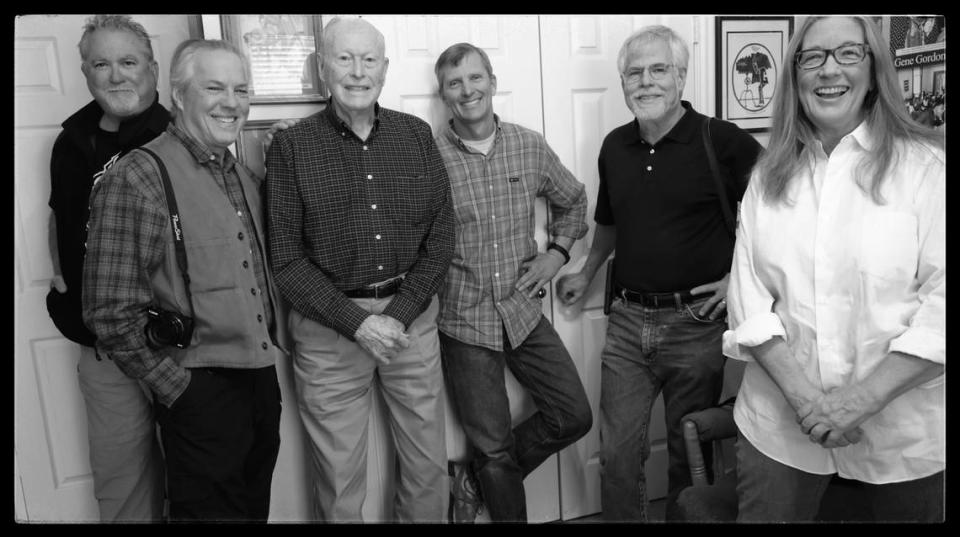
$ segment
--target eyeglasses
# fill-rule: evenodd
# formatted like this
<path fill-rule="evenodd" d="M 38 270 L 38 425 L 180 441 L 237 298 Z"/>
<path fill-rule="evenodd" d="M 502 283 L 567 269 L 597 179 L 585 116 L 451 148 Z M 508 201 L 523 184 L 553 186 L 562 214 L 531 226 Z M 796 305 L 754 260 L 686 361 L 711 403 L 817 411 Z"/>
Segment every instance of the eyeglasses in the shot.
<path fill-rule="evenodd" d="M 837 63 L 841 65 L 853 65 L 862 62 L 870 51 L 868 45 L 861 43 L 847 44 L 831 49 L 812 49 L 802 50 L 796 53 L 795 59 L 796 63 L 801 69 L 808 70 L 816 69 L 824 65 L 828 57 L 832 56 Z"/>
<path fill-rule="evenodd" d="M 651 66 L 631 69 L 624 74 L 624 79 L 628 84 L 635 85 L 640 83 L 642 79 L 644 71 L 647 71 L 651 80 L 658 81 L 664 79 L 673 65 L 671 64 L 658 63 Z"/>

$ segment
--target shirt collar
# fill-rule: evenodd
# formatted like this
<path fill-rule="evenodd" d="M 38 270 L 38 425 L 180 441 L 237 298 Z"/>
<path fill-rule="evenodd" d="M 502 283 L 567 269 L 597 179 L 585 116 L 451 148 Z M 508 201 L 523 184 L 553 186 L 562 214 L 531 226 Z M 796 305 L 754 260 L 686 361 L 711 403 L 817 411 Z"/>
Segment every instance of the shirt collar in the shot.
<path fill-rule="evenodd" d="M 867 151 L 872 151 L 875 142 L 873 134 L 865 118 L 848 136 L 852 136 L 856 140 L 859 145 Z"/>
<path fill-rule="evenodd" d="M 448 121 L 448 125 L 444 134 L 448 140 L 450 142 L 456 147 L 465 152 L 471 152 L 463 142 L 461 137 L 455 132 L 453 119 L 452 118 Z M 499 116 L 494 112 L 495 130 L 494 147 L 501 136 L 502 128 Z"/>
<path fill-rule="evenodd" d="M 224 150 L 224 157 L 222 163 L 218 159 L 216 154 L 209 149 L 184 130 L 179 128 L 173 121 L 167 126 L 167 132 L 180 141 L 188 151 L 200 165 L 207 165 L 214 163 L 218 164 L 226 171 L 231 171 L 237 161 L 229 149 Z"/>
<path fill-rule="evenodd" d="M 674 126 L 661 140 L 668 139 L 681 143 L 689 143 L 697 133 L 700 127 L 700 123 L 697 118 L 700 114 L 696 113 L 689 101 L 681 100 L 681 105 L 685 110 L 685 112 Z M 639 133 L 639 121 L 635 117 L 623 140 L 625 145 L 629 145 L 644 142 Z"/>
<path fill-rule="evenodd" d="M 342 135 L 349 134 L 356 136 L 349 125 L 338 116 L 335 111 L 332 96 L 323 111 L 331 125 L 334 129 Z M 378 131 L 380 124 L 381 116 L 380 112 L 381 108 L 379 103 L 374 103 L 374 123 L 369 138 L 372 138 Z"/>

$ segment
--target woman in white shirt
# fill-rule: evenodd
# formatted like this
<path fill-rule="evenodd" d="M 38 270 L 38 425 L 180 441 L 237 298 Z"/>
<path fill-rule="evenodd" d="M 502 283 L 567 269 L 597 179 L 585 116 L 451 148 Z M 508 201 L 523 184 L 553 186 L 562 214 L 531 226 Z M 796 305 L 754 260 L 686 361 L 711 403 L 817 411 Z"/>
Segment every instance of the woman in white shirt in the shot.
<path fill-rule="evenodd" d="M 789 44 L 775 99 L 770 141 L 744 196 L 728 296 L 730 329 L 724 335 L 724 354 L 748 362 L 733 414 L 738 428 L 739 521 L 806 521 L 814 518 L 827 485 L 833 474 L 861 482 L 877 520 L 942 521 L 945 456 L 945 156 L 942 134 L 914 123 L 905 112 L 888 46 L 867 17 L 807 17 Z"/>

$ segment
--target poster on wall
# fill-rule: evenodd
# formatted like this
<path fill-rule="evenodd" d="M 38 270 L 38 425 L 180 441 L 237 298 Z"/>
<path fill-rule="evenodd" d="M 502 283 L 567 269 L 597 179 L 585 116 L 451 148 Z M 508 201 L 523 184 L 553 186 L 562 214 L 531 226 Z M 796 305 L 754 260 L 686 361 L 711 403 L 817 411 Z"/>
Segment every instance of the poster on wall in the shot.
<path fill-rule="evenodd" d="M 890 16 L 889 21 L 889 45 L 898 74 L 907 110 L 915 120 L 928 126 L 939 127 L 945 123 L 946 77 L 946 36 L 944 16 Z"/>
<path fill-rule="evenodd" d="M 793 29 L 793 17 L 716 17 L 717 53 L 717 117 L 734 123 L 749 132 L 760 132 L 768 130 L 771 124 L 773 97 L 777 90 L 777 82 L 780 72 L 784 67 L 784 52 Z"/>

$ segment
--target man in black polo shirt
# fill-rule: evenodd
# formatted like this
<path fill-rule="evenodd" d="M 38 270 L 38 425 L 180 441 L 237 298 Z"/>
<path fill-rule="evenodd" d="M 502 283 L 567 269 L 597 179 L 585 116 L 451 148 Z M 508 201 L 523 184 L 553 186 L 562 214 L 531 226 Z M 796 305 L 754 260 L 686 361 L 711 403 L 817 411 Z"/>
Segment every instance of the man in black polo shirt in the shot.
<path fill-rule="evenodd" d="M 675 519 L 675 498 L 690 482 L 680 422 L 684 414 L 716 404 L 721 391 L 724 358 L 720 347 L 725 326 L 725 298 L 734 240 L 724 221 L 719 188 L 712 176 L 701 129 L 706 118 L 680 99 L 686 78 L 688 52 L 684 41 L 672 30 L 662 26 L 643 27 L 626 40 L 617 58 L 625 99 L 636 119 L 606 135 L 599 157 L 600 184 L 595 219 L 597 226 L 593 244 L 583 269 L 558 280 L 559 299 L 568 306 L 580 299 L 604 260 L 615 250 L 612 292 L 620 299 L 611 304 L 606 343 L 602 354 L 600 418 L 601 452 L 601 500 L 604 519 L 611 521 L 647 521 L 647 505 L 644 466 L 650 451 L 648 435 L 651 408 L 660 390 L 664 392 L 669 462 L 666 519 Z M 745 190 L 750 171 L 762 148 L 751 136 L 729 122 L 711 121 L 712 142 L 732 211 Z"/>

